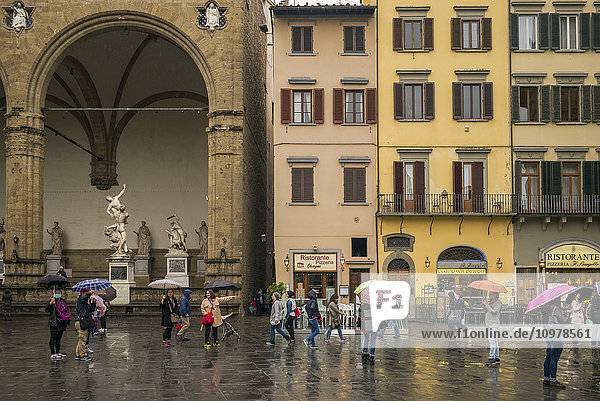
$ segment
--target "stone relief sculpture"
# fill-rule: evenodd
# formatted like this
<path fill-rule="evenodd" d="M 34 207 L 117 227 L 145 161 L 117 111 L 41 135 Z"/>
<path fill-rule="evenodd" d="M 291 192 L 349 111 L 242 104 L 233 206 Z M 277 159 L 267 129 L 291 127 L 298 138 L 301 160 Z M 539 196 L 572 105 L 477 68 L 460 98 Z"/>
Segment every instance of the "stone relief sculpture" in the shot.
<path fill-rule="evenodd" d="M 207 225 L 205 221 L 202 221 L 200 226 L 198 230 L 195 230 L 195 231 L 199 237 L 200 258 L 205 259 L 207 259 L 208 247 L 208 229 Z"/>
<path fill-rule="evenodd" d="M 186 242 L 187 234 L 182 227 L 179 221 L 179 217 L 175 214 L 166 219 L 171 223 L 170 229 L 166 231 L 169 237 L 169 253 L 187 253 L 187 246 Z"/>
<path fill-rule="evenodd" d="M 218 3 L 214 0 L 210 0 L 205 3 L 204 7 L 195 7 L 197 14 L 198 12 L 197 23 L 199 28 L 208 30 L 211 37 L 213 36 L 215 31 L 226 27 L 227 21 L 225 14 L 227 10 L 227 7 L 220 7 Z"/>
<path fill-rule="evenodd" d="M 4 13 L 5 11 L 4 27 L 8 29 L 13 30 L 18 34 L 19 34 L 24 30 L 30 29 L 33 25 L 33 20 L 32 15 L 36 7 L 26 7 L 23 2 L 19 1 L 15 1 L 12 6 L 8 7 L 3 7 Z"/>
<path fill-rule="evenodd" d="M 52 240 L 52 255 L 62 255 L 63 247 L 63 229 L 59 227 L 59 222 L 55 221 L 54 226 L 51 231 L 47 229 L 47 233 L 51 236 Z"/>
<path fill-rule="evenodd" d="M 27 13 L 22 2 L 18 2 L 12 7 L 13 9 L 12 28 L 18 31 L 27 27 Z"/>
<path fill-rule="evenodd" d="M 150 251 L 151 245 L 151 232 L 147 226 L 145 221 L 142 221 L 140 227 L 137 232 L 135 230 L 134 232 L 138 237 L 138 248 L 137 255 L 142 256 L 148 256 Z"/>
<path fill-rule="evenodd" d="M 115 251 L 115 253 L 111 256 L 128 256 L 129 250 L 126 241 L 126 231 L 125 226 L 128 222 L 129 215 L 126 211 L 126 206 L 120 203 L 120 198 L 124 193 L 126 189 L 125 183 L 122 190 L 118 195 L 113 197 L 107 195 L 106 199 L 109 203 L 106 211 L 109 216 L 114 219 L 115 224 L 105 227 L 105 235 L 107 235 L 111 241 L 111 250 L 113 247 L 114 243 L 111 238 L 112 233 L 115 232 L 119 237 Z"/>

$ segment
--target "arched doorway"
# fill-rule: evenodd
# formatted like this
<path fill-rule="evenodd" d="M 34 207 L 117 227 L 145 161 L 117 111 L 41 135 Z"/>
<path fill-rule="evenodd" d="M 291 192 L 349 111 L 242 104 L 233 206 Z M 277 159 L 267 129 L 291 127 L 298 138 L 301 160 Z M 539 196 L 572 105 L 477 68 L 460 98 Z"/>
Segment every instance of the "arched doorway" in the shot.
<path fill-rule="evenodd" d="M 464 292 L 464 296 L 480 296 L 482 291 L 471 289 L 466 286 L 473 281 L 487 278 L 487 260 L 485 254 L 475 247 L 465 246 L 455 246 L 443 250 L 439 255 L 437 261 L 437 273 L 438 291 L 449 291 L 456 287 Z"/>
<path fill-rule="evenodd" d="M 387 280 L 398 280 L 405 281 L 410 284 L 411 287 L 414 291 L 415 267 L 414 262 L 408 254 L 400 250 L 396 250 L 386 257 L 382 265 L 382 272 L 387 274 Z"/>

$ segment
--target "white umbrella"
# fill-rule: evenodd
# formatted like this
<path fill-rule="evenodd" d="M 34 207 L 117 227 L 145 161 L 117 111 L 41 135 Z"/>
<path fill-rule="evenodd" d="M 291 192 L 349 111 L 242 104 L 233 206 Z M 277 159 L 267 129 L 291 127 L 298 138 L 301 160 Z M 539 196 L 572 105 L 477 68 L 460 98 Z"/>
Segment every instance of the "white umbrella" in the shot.
<path fill-rule="evenodd" d="M 148 287 L 160 289 L 170 289 L 183 287 L 180 283 L 173 280 L 167 279 L 162 279 L 151 282 L 148 286 Z"/>

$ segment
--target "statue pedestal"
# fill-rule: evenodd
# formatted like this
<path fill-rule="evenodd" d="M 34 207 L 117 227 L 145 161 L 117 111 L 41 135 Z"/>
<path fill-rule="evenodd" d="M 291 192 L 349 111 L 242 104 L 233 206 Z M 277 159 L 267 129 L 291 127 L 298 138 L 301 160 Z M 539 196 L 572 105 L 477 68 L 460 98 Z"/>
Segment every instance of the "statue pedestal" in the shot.
<path fill-rule="evenodd" d="M 165 256 L 167 263 L 167 273 L 165 278 L 173 280 L 179 283 L 184 287 L 189 287 L 189 281 L 188 266 L 189 256 L 186 252 L 176 253 L 169 252 Z"/>
<path fill-rule="evenodd" d="M 140 255 L 134 257 L 135 265 L 135 281 L 138 287 L 145 287 L 149 284 L 150 280 L 149 274 L 151 266 L 151 258 L 148 256 L 138 256 Z"/>
<path fill-rule="evenodd" d="M 51 254 L 46 256 L 46 274 L 56 274 L 59 269 L 59 268 L 62 265 L 66 270 L 66 266 L 67 258 L 61 255 L 60 255 Z"/>
<path fill-rule="evenodd" d="M 204 260 L 205 259 L 198 259 L 196 262 L 196 275 L 199 277 L 205 277 L 206 273 L 206 264 Z"/>
<path fill-rule="evenodd" d="M 108 258 L 107 260 L 109 264 L 109 279 L 117 292 L 117 298 L 112 301 L 111 304 L 116 305 L 126 305 L 130 303 L 130 288 L 136 286 L 135 277 L 135 264 L 133 258 Z"/>

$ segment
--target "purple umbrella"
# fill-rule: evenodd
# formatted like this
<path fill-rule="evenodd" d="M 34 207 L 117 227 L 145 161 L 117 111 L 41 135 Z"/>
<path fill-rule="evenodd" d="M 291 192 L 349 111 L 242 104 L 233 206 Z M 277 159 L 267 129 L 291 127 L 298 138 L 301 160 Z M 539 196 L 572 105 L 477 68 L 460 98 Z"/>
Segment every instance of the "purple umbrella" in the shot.
<path fill-rule="evenodd" d="M 541 293 L 528 304 L 526 311 L 526 313 L 539 308 L 542 306 L 547 304 L 553 300 L 564 295 L 569 293 L 575 289 L 575 287 L 568 285 L 564 284 L 544 291 Z"/>

